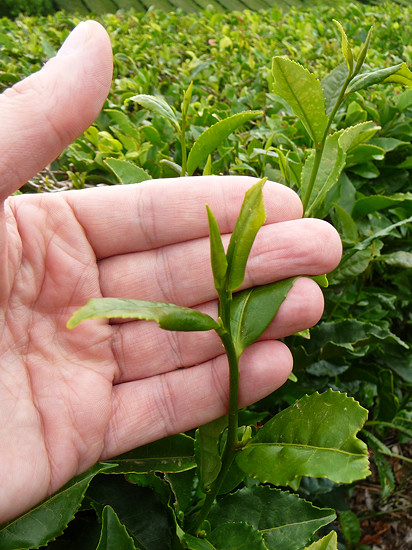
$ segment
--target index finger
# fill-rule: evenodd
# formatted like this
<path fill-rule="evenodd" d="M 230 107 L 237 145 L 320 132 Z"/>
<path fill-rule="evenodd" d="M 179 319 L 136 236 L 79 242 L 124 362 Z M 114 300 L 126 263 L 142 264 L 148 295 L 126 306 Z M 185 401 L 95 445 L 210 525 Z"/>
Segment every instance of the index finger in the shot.
<path fill-rule="evenodd" d="M 133 185 L 106 187 L 63 193 L 77 219 L 84 229 L 97 258 L 101 259 L 120 254 L 143 251 L 207 236 L 209 231 L 205 205 L 209 205 L 217 220 L 221 233 L 229 233 L 233 230 L 245 193 L 259 179 L 245 176 L 199 176 L 158 180 L 150 180 Z M 292 190 L 278 183 L 267 181 L 264 187 L 264 196 L 266 212 L 266 224 L 300 218 L 302 214 L 302 206 L 299 198 Z"/>

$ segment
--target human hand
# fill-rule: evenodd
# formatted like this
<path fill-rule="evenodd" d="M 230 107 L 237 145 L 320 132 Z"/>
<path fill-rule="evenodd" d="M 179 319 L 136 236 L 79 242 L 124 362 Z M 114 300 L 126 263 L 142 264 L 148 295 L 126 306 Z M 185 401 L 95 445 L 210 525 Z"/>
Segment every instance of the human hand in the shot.
<path fill-rule="evenodd" d="M 226 413 L 228 386 L 226 358 L 215 333 L 175 333 L 160 330 L 154 323 L 90 321 L 69 332 L 65 326 L 72 313 L 91 297 L 112 296 L 171 302 L 197 308 L 214 316 L 216 303 L 209 258 L 208 228 L 205 204 L 209 204 L 223 233 L 229 237 L 246 191 L 255 181 L 245 177 L 208 177 L 172 179 L 54 194 L 8 196 L 55 157 L 93 121 L 102 106 L 110 86 L 112 57 L 108 36 L 99 24 L 90 22 L 77 29 L 59 55 L 37 73 L 0 95 L 0 199 L 5 202 L 0 214 L 1 341 L 0 346 L 0 412 L 2 420 L 0 439 L 0 522 L 4 522 L 34 505 L 96 462 L 152 441 L 205 423 Z M 243 287 L 262 284 L 300 274 L 313 275 L 328 272 L 338 264 L 341 252 L 339 236 L 329 224 L 318 220 L 301 219 L 301 204 L 295 193 L 283 186 L 267 181 L 264 191 L 267 220 L 254 243 Z M 321 291 L 310 278 L 297 280 L 278 314 L 259 342 L 247 349 L 241 359 L 240 407 L 256 401 L 280 386 L 287 378 L 293 365 L 289 350 L 277 339 L 316 324 L 324 308 Z M 79 49 L 71 51 L 73 39 L 79 39 Z"/>

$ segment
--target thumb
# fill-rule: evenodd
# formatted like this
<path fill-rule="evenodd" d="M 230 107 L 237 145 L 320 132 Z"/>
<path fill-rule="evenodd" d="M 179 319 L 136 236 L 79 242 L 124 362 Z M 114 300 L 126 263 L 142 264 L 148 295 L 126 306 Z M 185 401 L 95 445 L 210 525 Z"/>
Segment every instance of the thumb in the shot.
<path fill-rule="evenodd" d="M 65 147 L 80 135 L 96 118 L 108 94 L 112 76 L 112 54 L 109 36 L 101 25 L 94 21 L 87 21 L 79 24 L 68 37 L 56 56 L 46 63 L 43 68 L 15 85 L 0 95 L 0 201 L 4 201 L 6 197 L 15 191 L 31 177 L 57 157 Z"/>

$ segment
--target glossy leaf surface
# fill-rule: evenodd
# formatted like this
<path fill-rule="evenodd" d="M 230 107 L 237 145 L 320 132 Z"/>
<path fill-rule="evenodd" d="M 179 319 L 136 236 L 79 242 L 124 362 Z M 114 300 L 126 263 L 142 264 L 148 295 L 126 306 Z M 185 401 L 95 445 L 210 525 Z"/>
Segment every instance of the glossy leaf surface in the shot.
<path fill-rule="evenodd" d="M 142 301 L 140 300 L 109 298 L 93 298 L 84 306 L 78 309 L 73 315 L 67 324 L 68 328 L 73 328 L 83 321 L 92 319 L 103 318 L 114 318 L 139 319 L 157 322 L 161 328 L 166 330 L 187 331 L 204 331 L 218 328 L 219 325 L 210 317 L 193 309 L 182 307 L 167 303 Z"/>
<path fill-rule="evenodd" d="M 262 482 L 270 482 L 276 485 L 287 485 L 300 476 L 327 478 L 338 483 L 348 483 L 365 477 L 369 474 L 367 446 L 355 436 L 363 425 L 367 417 L 367 411 L 354 400 L 341 393 L 329 390 L 321 394 L 316 393 L 302 398 L 267 422 L 247 446 L 237 455 L 237 463 L 247 474 L 258 479 Z"/>
<path fill-rule="evenodd" d="M 286 100 L 292 108 L 295 115 L 299 117 L 315 144 L 319 144 L 322 140 L 327 126 L 328 121 L 325 110 L 325 100 L 320 82 L 306 69 L 297 63 L 289 59 L 281 57 L 273 57 L 272 69 L 274 80 L 274 92 Z"/>
<path fill-rule="evenodd" d="M 172 125 L 178 129 L 180 129 L 180 125 L 175 113 L 165 100 L 161 98 L 155 96 L 144 94 L 139 94 L 132 97 L 128 101 L 133 101 L 146 109 L 159 115 L 169 121 Z"/>
<path fill-rule="evenodd" d="M 220 525 L 215 529 L 213 530 L 208 538 L 212 543 L 216 550 L 267 550 L 268 547 L 264 544 L 262 534 L 256 529 L 247 523 L 233 522 L 235 523 L 227 523 Z"/>
<path fill-rule="evenodd" d="M 128 161 L 120 159 L 112 158 L 108 158 L 104 160 L 105 164 L 111 169 L 118 179 L 120 183 L 125 184 L 129 184 L 138 183 L 147 180 L 152 179 L 150 175 L 141 168 L 135 165 Z"/>
<path fill-rule="evenodd" d="M 114 510 L 109 506 L 105 506 L 102 515 L 102 527 L 100 540 L 96 550 L 136 550 L 133 539 L 131 538 L 123 524 L 121 523 Z"/>
<path fill-rule="evenodd" d="M 260 337 L 274 318 L 280 306 L 283 302 L 296 279 L 296 277 L 265 285 L 256 287 L 239 292 L 233 295 L 231 310 L 231 326 L 236 351 L 239 357 L 246 347 L 250 345 Z"/>
<path fill-rule="evenodd" d="M 209 517 L 213 532 L 218 527 L 236 522 L 245 522 L 264 535 L 265 544 L 269 550 L 294 550 L 302 547 L 319 528 L 331 522 L 335 517 L 334 511 L 330 509 L 322 509 L 315 507 L 310 503 L 293 494 L 264 486 L 257 486 L 250 488 L 244 488 L 219 500 L 211 510 Z"/>
<path fill-rule="evenodd" d="M 227 277 L 229 290 L 235 290 L 243 283 L 246 266 L 250 251 L 257 233 L 264 222 L 266 217 L 262 191 L 266 178 L 259 181 L 246 192 L 244 200 L 231 237 L 227 252 L 228 273 Z"/>
<path fill-rule="evenodd" d="M 101 472 L 111 469 L 113 465 L 98 463 L 81 475 L 73 479 L 61 489 L 24 514 L 0 527 L 0 549 L 5 550 L 30 550 L 46 545 L 49 541 L 53 540 L 62 533 L 80 506 L 87 488 L 94 477 Z"/>
<path fill-rule="evenodd" d="M 140 447 L 113 458 L 106 462 L 118 465 L 112 473 L 137 473 L 160 472 L 182 472 L 194 468 L 196 465 L 194 454 L 194 440 L 190 437 L 184 434 L 177 434 Z"/>
<path fill-rule="evenodd" d="M 382 69 L 378 69 L 371 72 L 360 74 L 352 80 L 348 88 L 347 93 L 358 91 L 383 82 L 396 82 L 404 85 L 411 86 L 412 84 L 412 74 L 405 63 L 400 63 L 396 65 Z"/>
<path fill-rule="evenodd" d="M 263 114 L 263 111 L 246 111 L 232 115 L 219 121 L 208 128 L 197 138 L 189 154 L 187 161 L 187 171 L 188 175 L 192 175 L 198 166 L 207 159 L 209 155 L 235 130 L 247 122 Z"/>

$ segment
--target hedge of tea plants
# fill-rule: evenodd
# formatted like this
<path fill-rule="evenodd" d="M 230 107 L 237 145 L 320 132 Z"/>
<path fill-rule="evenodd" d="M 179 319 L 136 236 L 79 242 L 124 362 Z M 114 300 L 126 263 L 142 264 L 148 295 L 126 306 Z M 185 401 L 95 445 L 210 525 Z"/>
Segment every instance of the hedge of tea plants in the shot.
<path fill-rule="evenodd" d="M 184 94 L 193 81 L 192 97 L 187 111 L 186 148 L 213 124 L 249 109 L 264 112 L 226 137 L 195 172 L 245 174 L 279 181 L 299 190 L 302 166 L 311 145 L 307 132 L 289 105 L 273 92 L 272 56 L 286 56 L 305 66 L 320 79 L 342 62 L 341 35 L 331 19 L 340 21 L 350 41 L 356 59 L 372 25 L 373 31 L 366 63 L 368 71 L 403 63 L 412 68 L 412 47 L 410 43 L 411 7 L 389 3 L 376 6 L 356 4 L 343 7 L 233 12 L 203 11 L 195 15 L 155 11 L 140 13 L 132 11 L 105 15 L 99 19 L 111 35 L 114 55 L 114 75 L 111 93 L 97 121 L 51 165 L 25 185 L 21 191 L 46 193 L 98 185 L 126 184 L 152 178 L 177 176 L 182 164 L 182 147 L 175 129 L 168 119 L 129 100 L 140 93 L 164 99 L 179 118 Z M 328 277 L 323 318 L 315 328 L 285 339 L 294 354 L 294 377 L 279 390 L 241 413 L 245 424 L 257 426 L 306 395 L 337 390 L 357 400 L 368 412 L 368 418 L 359 436 L 369 447 L 372 475 L 368 480 L 347 485 L 316 477 L 303 477 L 288 490 L 322 509 L 335 509 L 338 520 L 301 543 L 292 536 L 282 548 L 304 548 L 334 529 L 338 534 L 339 548 L 373 548 L 363 529 L 377 518 L 398 519 L 407 534 L 410 503 L 412 418 L 412 269 L 412 122 L 412 86 L 408 76 L 399 82 L 383 83 L 350 94 L 336 115 L 332 128 L 338 131 L 369 120 L 378 129 L 371 138 L 351 150 L 339 180 L 315 214 L 336 225 L 344 245 L 343 263 Z M 155 549 L 176 548 L 233 548 L 225 543 L 182 536 L 184 515 L 197 493 L 192 433 L 167 443 L 187 458 L 186 469 L 179 473 L 136 472 L 127 478 L 99 473 L 107 466 L 99 465 L 71 485 L 64 496 L 74 502 L 70 515 L 46 516 L 41 537 L 27 547 L 69 548 L 74 540 L 79 548 L 96 548 L 109 523 L 116 526 L 116 533 L 127 533 L 129 548 Z M 39 68 L 55 51 L 81 16 L 59 13 L 45 18 L 18 17 L 15 21 L 0 19 L 0 86 L 2 90 Z M 253 480 L 241 477 L 228 493 L 255 488 Z M 262 527 L 255 526 L 261 542 L 248 548 L 271 548 Z M 0 527 L 0 548 L 23 548 L 4 543 L 9 526 Z M 28 515 L 12 524 L 14 529 L 24 529 Z M 374 498 L 357 499 L 367 486 Z M 314 548 L 337 548 L 323 544 L 314 542 Z M 80 497 L 73 489 L 81 484 L 84 489 Z M 148 521 L 138 520 L 144 512 Z"/>

